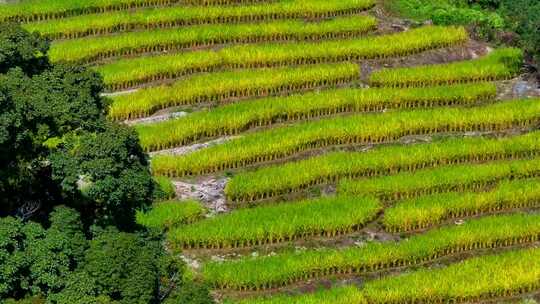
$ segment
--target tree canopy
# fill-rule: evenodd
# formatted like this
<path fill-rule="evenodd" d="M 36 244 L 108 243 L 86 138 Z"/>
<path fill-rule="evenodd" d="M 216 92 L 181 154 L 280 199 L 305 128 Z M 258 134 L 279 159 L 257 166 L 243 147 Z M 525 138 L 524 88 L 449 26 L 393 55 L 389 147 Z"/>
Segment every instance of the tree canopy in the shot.
<path fill-rule="evenodd" d="M 96 73 L 80 67 L 49 64 L 45 54 L 48 49 L 48 42 L 11 24 L 0 26 L 0 71 L 5 72 L 0 75 L 0 106 L 3 110 L 0 116 L 0 212 L 5 215 L 18 215 L 25 219 L 37 216 L 45 217 L 55 205 L 61 202 L 76 208 L 83 213 L 85 221 L 92 223 L 117 225 L 122 228 L 128 228 L 134 224 L 135 209 L 144 208 L 151 203 L 154 186 L 148 167 L 146 156 L 141 149 L 135 132 L 128 128 L 114 123 L 107 122 L 105 115 L 107 100 L 99 96 L 103 89 L 102 79 Z"/>
<path fill-rule="evenodd" d="M 99 75 L 82 67 L 51 64 L 46 55 L 50 43 L 35 34 L 30 34 L 14 24 L 1 24 L 0 29 L 0 159 L 0 297 L 4 303 L 31 304 L 45 303 L 60 304 L 125 304 L 162 303 L 183 280 L 183 263 L 166 252 L 159 237 L 151 236 L 135 224 L 135 210 L 146 208 L 159 193 L 151 176 L 147 156 L 141 148 L 135 131 L 121 124 L 109 122 L 105 117 L 108 100 L 102 97 L 103 83 Z M 211 303 L 212 299 L 204 287 L 196 284 L 193 292 L 183 291 L 188 294 L 206 294 L 206 302 L 198 302 L 179 300 L 172 303 Z"/>

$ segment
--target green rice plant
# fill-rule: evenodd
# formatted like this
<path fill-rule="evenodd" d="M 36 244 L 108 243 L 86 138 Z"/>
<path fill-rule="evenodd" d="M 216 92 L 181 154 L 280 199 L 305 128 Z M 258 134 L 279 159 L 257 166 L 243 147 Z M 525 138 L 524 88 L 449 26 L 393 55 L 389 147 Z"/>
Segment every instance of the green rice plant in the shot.
<path fill-rule="evenodd" d="M 183 176 L 204 174 L 281 160 L 299 153 L 325 147 L 344 145 L 389 143 L 405 136 L 414 135 L 479 131 L 497 131 L 518 128 L 529 128 L 537 125 L 540 118 L 540 103 L 538 99 L 503 102 L 481 107 L 469 108 L 451 108 L 394 112 L 380 114 L 360 115 L 314 121 L 248 134 L 230 141 L 182 156 L 162 155 L 153 157 L 151 165 L 155 175 L 175 176 L 179 177 Z M 164 149 L 168 146 L 160 146 L 153 149 Z"/>
<path fill-rule="evenodd" d="M 247 298 L 234 301 L 230 299 L 225 299 L 223 303 L 226 304 L 289 304 L 293 303 L 298 304 L 368 304 L 362 293 L 358 289 L 357 287 L 350 285 L 342 285 L 344 286 L 335 287 L 328 289 L 318 289 L 317 291 L 310 293 L 303 293 L 299 295 L 293 296 L 279 293 L 268 296 L 253 298 Z"/>
<path fill-rule="evenodd" d="M 527 208 L 540 206 L 540 179 L 526 179 L 520 180 L 504 181 L 488 192 L 479 192 L 481 193 L 468 192 L 464 193 L 454 192 L 424 196 L 408 200 L 401 201 L 394 206 L 385 210 L 383 222 L 386 229 L 391 232 L 396 232 L 409 231 L 428 228 L 441 223 L 446 220 L 456 218 L 470 217 L 489 213 L 512 210 L 519 208 Z"/>
<path fill-rule="evenodd" d="M 0 5 L 0 22 L 10 21 L 23 22 L 31 22 L 48 20 L 95 13 L 103 13 L 113 11 L 127 10 L 140 8 L 164 6 L 168 6 L 176 4 L 191 5 L 214 5 L 237 4 L 248 4 L 260 2 L 267 2 L 270 0 L 23 0 L 18 3 L 7 5 Z"/>
<path fill-rule="evenodd" d="M 193 77 L 179 81 L 169 86 L 165 85 L 140 90 L 134 93 L 120 95 L 112 98 L 113 102 L 109 109 L 109 117 L 117 120 L 144 117 L 164 108 L 175 106 L 209 102 L 221 103 L 233 100 L 286 93 L 318 87 L 325 87 L 344 84 L 350 82 L 359 77 L 359 66 L 352 63 L 343 63 L 336 65 L 316 65 L 304 67 L 295 67 L 262 69 L 244 70 L 235 72 L 231 71 L 191 76 Z"/>
<path fill-rule="evenodd" d="M 336 62 L 367 59 L 381 59 L 398 56 L 405 56 L 419 53 L 427 50 L 461 44 L 467 42 L 469 38 L 466 30 L 462 27 L 425 26 L 407 31 L 393 34 L 356 39 L 316 42 L 303 42 L 291 44 L 269 44 L 234 46 L 221 50 L 220 54 L 223 58 L 226 68 L 265 67 L 282 65 L 299 64 L 309 64 L 325 62 Z"/>
<path fill-rule="evenodd" d="M 540 239 L 540 214 L 519 214 L 494 216 L 472 220 L 463 224 L 438 228 L 425 233 L 412 236 L 406 240 L 395 242 L 371 242 L 359 247 L 311 249 L 300 251 L 289 251 L 267 256 L 248 257 L 220 262 L 209 262 L 203 265 L 202 274 L 205 281 L 218 289 L 255 290 L 271 288 L 279 288 L 297 282 L 338 275 L 353 274 L 360 275 L 406 267 L 412 267 L 435 261 L 439 259 L 482 249 L 498 249 L 518 245 L 532 244 Z"/>
<path fill-rule="evenodd" d="M 176 197 L 176 191 L 175 187 L 170 179 L 164 176 L 155 176 L 154 179 L 156 185 L 154 193 L 154 200 L 168 200 L 172 199 Z"/>
<path fill-rule="evenodd" d="M 466 163 L 475 163 L 494 160 L 513 159 L 535 156 L 540 154 L 540 131 L 512 137 L 496 138 L 473 137 L 457 138 L 449 138 L 431 143 L 412 145 L 397 145 L 385 146 L 365 152 L 334 152 L 304 160 L 267 167 L 249 172 L 241 172 L 233 177 L 227 184 L 225 192 L 229 201 L 243 203 L 270 198 L 306 190 L 312 186 L 337 182 L 341 179 L 380 176 L 406 171 L 414 171 L 425 168 Z"/>
<path fill-rule="evenodd" d="M 478 303 L 499 298 L 510 298 L 537 291 L 540 287 L 540 248 L 528 248 L 490 255 L 471 258 L 442 268 L 422 269 L 407 273 L 394 276 L 389 276 L 367 282 L 360 288 L 348 285 L 322 290 L 317 292 L 293 296 L 283 295 L 274 295 L 270 297 L 246 299 L 234 302 L 227 301 L 224 303 L 253 304 L 287 304 L 291 303 L 300 304 L 356 304 L 379 303 L 397 304 L 408 303 Z"/>
<path fill-rule="evenodd" d="M 161 29 L 123 33 L 115 35 L 98 37 L 91 37 L 53 42 L 49 54 L 50 59 L 54 62 L 70 62 L 87 63 L 125 55 L 133 55 L 213 46 L 228 43 L 251 43 L 271 41 L 293 41 L 314 40 L 334 38 L 349 38 L 369 32 L 377 26 L 377 20 L 372 16 L 351 16 L 316 22 L 311 22 L 299 20 L 283 20 L 260 23 L 207 25 L 193 26 L 183 28 Z"/>
<path fill-rule="evenodd" d="M 391 201 L 414 198 L 422 195 L 454 191 L 463 192 L 469 190 L 479 190 L 505 179 L 535 177 L 540 175 L 540 157 L 524 160 L 508 160 L 482 164 L 460 165 L 426 169 L 413 172 L 405 172 L 394 175 L 360 180 L 345 180 L 339 183 L 338 192 L 343 195 L 366 195 L 375 196 L 385 201 Z"/>
<path fill-rule="evenodd" d="M 124 58 L 112 63 L 99 66 L 95 69 L 104 77 L 105 85 L 112 90 L 126 89 L 153 81 L 174 78 L 195 73 L 224 69 L 287 66 L 293 64 L 301 64 L 331 62 L 340 62 L 368 58 L 376 58 L 381 54 L 386 57 L 410 54 L 447 45 L 454 45 L 467 40 L 467 34 L 463 29 L 457 28 L 426 27 L 396 34 L 377 36 L 372 38 L 336 41 L 325 41 L 314 43 L 302 43 L 300 47 L 295 44 L 280 44 L 252 45 L 244 47 L 227 47 L 218 51 L 202 51 L 190 53 L 174 54 L 137 58 Z M 327 50 L 333 51 L 327 54 Z"/>
<path fill-rule="evenodd" d="M 255 208 L 238 210 L 171 230 L 168 235 L 168 239 L 172 246 L 188 249 L 204 248 L 213 249 L 243 247 L 266 244 L 273 244 L 311 237 L 332 237 L 358 230 L 365 224 L 375 218 L 381 210 L 381 206 L 377 200 L 369 198 L 327 197 L 313 200 L 309 200 Z"/>
<path fill-rule="evenodd" d="M 367 283 L 362 291 L 369 303 L 374 299 L 383 299 L 387 303 L 403 303 L 407 301 L 424 303 L 459 302 L 477 303 L 485 299 L 517 296 L 537 291 L 540 287 L 540 250 L 536 248 L 519 250 L 501 254 L 475 258 L 437 270 L 424 269 L 408 274 L 401 275 L 393 278 L 389 277 L 376 281 Z"/>
<path fill-rule="evenodd" d="M 214 51 L 200 51 L 196 52 L 187 52 L 155 57 L 147 56 L 132 58 L 123 58 L 108 64 L 98 66 L 93 68 L 97 72 L 103 77 L 104 84 L 108 90 L 113 91 L 125 90 L 149 83 L 172 79 L 193 74 L 209 72 L 219 70 L 222 65 L 222 60 L 218 53 Z"/>
<path fill-rule="evenodd" d="M 497 91 L 495 84 L 484 83 L 477 85 L 464 85 L 402 90 L 390 89 L 340 89 L 296 95 L 285 97 L 275 97 L 231 104 L 205 111 L 199 112 L 173 120 L 136 126 L 141 143 L 145 147 L 160 146 L 173 144 L 178 145 L 185 145 L 203 138 L 237 134 L 248 129 L 280 123 L 335 115 L 340 113 L 377 112 L 393 109 L 458 105 L 462 106 L 473 105 L 494 98 Z M 167 140 L 172 142 L 157 142 L 161 140 Z M 157 138 L 155 134 L 162 134 Z"/>
<path fill-rule="evenodd" d="M 140 225 L 153 229 L 166 230 L 185 224 L 192 223 L 202 218 L 207 210 L 197 201 L 166 201 L 162 202 L 154 203 L 152 209 L 146 212 L 141 211 L 137 211 L 136 216 L 136 222 Z"/>
<path fill-rule="evenodd" d="M 383 69 L 373 73 L 370 77 L 370 85 L 375 86 L 398 87 L 420 87 L 434 85 L 463 83 L 468 82 L 489 81 L 505 79 L 513 77 L 518 73 L 523 61 L 523 53 L 520 49 L 508 48 L 504 48 L 494 51 L 485 57 L 474 60 L 443 64 L 391 69 Z"/>
<path fill-rule="evenodd" d="M 241 6 L 177 6 L 162 8 L 150 8 L 133 11 L 119 11 L 79 16 L 69 18 L 24 24 L 23 27 L 31 32 L 36 31 L 46 37 L 54 39 L 69 39 L 97 35 L 104 35 L 119 32 L 146 29 L 169 28 L 173 27 L 208 24 L 214 24 L 269 21 L 280 19 L 306 18 L 311 20 L 315 19 L 328 18 L 359 13 L 375 5 L 375 0 L 344 0 L 338 1 L 316 0 L 307 1 L 303 0 L 294 0 L 271 3 L 256 4 Z"/>

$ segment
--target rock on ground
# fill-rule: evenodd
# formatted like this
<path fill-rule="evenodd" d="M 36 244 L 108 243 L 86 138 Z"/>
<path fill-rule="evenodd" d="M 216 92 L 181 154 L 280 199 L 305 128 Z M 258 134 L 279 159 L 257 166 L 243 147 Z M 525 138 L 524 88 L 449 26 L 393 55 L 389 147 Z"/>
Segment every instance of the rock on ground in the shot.
<path fill-rule="evenodd" d="M 174 186 L 175 185 L 178 198 L 183 199 L 194 199 L 199 201 L 205 205 L 210 211 L 210 216 L 217 213 L 228 212 L 224 190 L 226 184 L 228 180 L 227 178 L 219 178 L 209 177 L 197 182 L 173 181 Z"/>

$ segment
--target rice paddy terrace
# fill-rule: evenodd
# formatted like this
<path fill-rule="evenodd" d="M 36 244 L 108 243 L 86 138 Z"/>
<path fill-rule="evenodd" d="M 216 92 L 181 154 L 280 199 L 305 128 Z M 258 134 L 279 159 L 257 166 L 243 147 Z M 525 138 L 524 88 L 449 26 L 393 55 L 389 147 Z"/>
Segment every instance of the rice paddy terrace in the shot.
<path fill-rule="evenodd" d="M 391 17 L 377 0 L 34 0 L 0 7 L 0 20 L 22 22 L 24 27 L 52 39 L 50 60 L 85 65 L 101 74 L 111 99 L 108 117 L 134 125 L 144 149 L 150 153 L 153 173 L 165 186 L 170 178 L 177 194 L 173 201 L 157 202 L 150 212 L 138 214 L 140 224 L 165 230 L 168 248 L 190 262 L 194 277 L 211 285 L 219 302 L 232 303 L 411 303 L 502 302 L 534 297 L 540 293 L 540 94 L 536 84 L 527 83 L 521 74 L 522 51 L 510 48 L 494 48 L 472 39 L 465 28 L 410 23 Z"/>

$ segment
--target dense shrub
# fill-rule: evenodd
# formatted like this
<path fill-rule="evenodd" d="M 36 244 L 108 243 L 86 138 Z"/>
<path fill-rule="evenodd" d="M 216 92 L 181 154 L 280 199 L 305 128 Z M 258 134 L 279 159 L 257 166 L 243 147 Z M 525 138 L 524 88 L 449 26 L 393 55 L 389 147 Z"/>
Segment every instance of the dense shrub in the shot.
<path fill-rule="evenodd" d="M 519 35 L 519 42 L 520 46 L 533 56 L 537 63 L 540 61 L 540 2 L 533 0 L 500 0 L 500 6 L 499 10 L 500 14 L 504 16 L 507 21 L 507 28 L 513 31 Z"/>
<path fill-rule="evenodd" d="M 390 9 L 404 16 L 418 20 L 425 20 L 430 19 L 436 24 L 451 24 L 470 25 L 479 35 L 497 42 L 508 42 L 516 44 L 526 50 L 530 57 L 536 59 L 536 63 L 540 58 L 540 2 L 533 0 L 442 0 L 438 1 L 418 0 L 399 0 L 389 1 L 388 5 Z M 503 38 L 508 31 L 514 32 L 518 36 L 515 42 Z"/>

